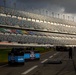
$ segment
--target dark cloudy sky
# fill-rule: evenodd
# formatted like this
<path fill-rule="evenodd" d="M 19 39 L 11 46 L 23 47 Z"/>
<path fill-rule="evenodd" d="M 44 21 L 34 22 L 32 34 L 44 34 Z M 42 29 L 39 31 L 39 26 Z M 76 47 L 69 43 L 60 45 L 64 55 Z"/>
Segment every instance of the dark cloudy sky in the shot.
<path fill-rule="evenodd" d="M 22 10 L 36 11 L 37 13 L 38 10 L 43 11 L 44 10 L 45 11 L 54 12 L 67 14 L 72 15 L 74 15 L 72 16 L 76 15 L 76 0 L 6 0 L 6 7 L 9 7 L 21 10 Z M 4 6 L 4 0 L 0 0 L 0 5 Z"/>

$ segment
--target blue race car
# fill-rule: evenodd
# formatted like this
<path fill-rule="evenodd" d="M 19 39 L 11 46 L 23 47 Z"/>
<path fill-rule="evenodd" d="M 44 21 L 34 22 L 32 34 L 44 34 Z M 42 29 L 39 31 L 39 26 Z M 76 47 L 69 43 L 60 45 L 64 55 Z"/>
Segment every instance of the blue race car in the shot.
<path fill-rule="evenodd" d="M 39 51 L 31 50 L 26 50 L 24 54 L 24 57 L 25 61 L 28 60 L 39 60 L 40 59 L 40 55 Z"/>
<path fill-rule="evenodd" d="M 11 64 L 20 64 L 18 63 L 23 64 L 24 64 L 26 60 L 39 60 L 40 59 L 40 55 L 39 51 L 33 50 L 25 50 L 24 52 L 24 48 L 12 48 L 12 49 L 8 54 L 8 63 Z"/>
<path fill-rule="evenodd" d="M 24 59 L 24 49 L 22 48 L 12 48 L 12 49 L 8 54 L 8 63 L 11 64 L 16 64 L 21 63 L 19 64 L 24 64 L 25 60 Z"/>

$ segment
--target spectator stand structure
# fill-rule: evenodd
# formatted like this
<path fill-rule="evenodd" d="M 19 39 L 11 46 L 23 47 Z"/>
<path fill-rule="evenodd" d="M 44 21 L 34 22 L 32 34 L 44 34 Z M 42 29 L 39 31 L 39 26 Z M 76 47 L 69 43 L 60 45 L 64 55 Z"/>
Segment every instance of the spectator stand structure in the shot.
<path fill-rule="evenodd" d="M 12 9 L 8 8 L 0 7 L 0 42 L 4 42 L 5 41 L 9 43 L 14 43 L 10 45 L 18 45 L 16 46 L 20 45 L 25 46 L 29 45 L 33 46 L 34 43 L 37 46 L 49 46 L 64 45 L 64 46 L 67 45 L 71 45 L 69 46 L 74 45 L 75 47 L 76 43 L 76 27 L 75 25 L 76 23 L 71 21 L 67 21 L 62 19 L 56 18 L 45 16 L 44 16 L 37 14 L 26 12 Z M 2 44 L 0 43 L 0 45 L 4 45 Z"/>

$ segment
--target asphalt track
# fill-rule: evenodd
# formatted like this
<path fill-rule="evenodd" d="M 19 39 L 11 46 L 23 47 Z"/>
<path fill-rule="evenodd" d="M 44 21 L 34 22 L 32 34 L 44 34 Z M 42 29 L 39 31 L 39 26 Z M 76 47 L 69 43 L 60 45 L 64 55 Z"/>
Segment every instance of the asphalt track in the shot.
<path fill-rule="evenodd" d="M 51 51 L 47 53 L 41 55 L 41 59 L 38 61 L 31 61 L 25 62 L 25 64 L 23 67 L 22 65 L 14 66 L 5 65 L 0 67 L 0 75 L 76 75 L 76 57 L 75 59 L 76 55 L 76 50 L 74 50 L 73 53 L 73 59 L 69 59 L 68 56 L 68 52 L 63 52 Z M 57 63 L 58 64 L 54 63 L 47 63 L 50 61 L 55 61 L 55 60 L 59 61 L 59 60 L 63 62 L 59 64 Z"/>

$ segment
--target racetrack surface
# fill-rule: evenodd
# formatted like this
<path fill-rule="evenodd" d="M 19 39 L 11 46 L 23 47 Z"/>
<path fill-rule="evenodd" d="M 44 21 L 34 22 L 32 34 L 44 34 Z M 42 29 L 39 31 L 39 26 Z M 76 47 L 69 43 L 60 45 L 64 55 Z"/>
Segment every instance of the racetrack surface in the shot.
<path fill-rule="evenodd" d="M 73 54 L 73 59 L 69 59 L 68 56 L 68 52 L 63 52 L 51 51 L 41 55 L 41 59 L 38 61 L 31 61 L 25 62 L 25 65 L 20 65 L 16 66 L 15 64 L 15 66 L 11 66 L 7 65 L 3 66 L 0 67 L 0 75 L 76 75 L 76 60 L 75 59 L 76 55 L 76 51 L 74 49 Z M 59 61 L 63 62 L 61 63 L 56 63 L 58 64 L 54 63 L 47 63 L 52 61 L 56 61 L 54 62 Z"/>

